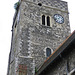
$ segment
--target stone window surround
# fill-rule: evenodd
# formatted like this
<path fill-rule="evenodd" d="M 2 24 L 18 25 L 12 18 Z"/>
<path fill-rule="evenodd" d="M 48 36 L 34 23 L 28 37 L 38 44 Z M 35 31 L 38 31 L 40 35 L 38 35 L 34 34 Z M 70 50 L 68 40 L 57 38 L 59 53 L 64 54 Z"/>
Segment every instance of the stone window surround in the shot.
<path fill-rule="evenodd" d="M 45 25 L 44 26 L 52 27 L 51 21 L 51 16 L 50 15 L 41 14 L 41 26 L 42 24 L 42 16 L 44 15 L 45 17 Z M 49 17 L 50 19 L 50 26 L 47 25 L 47 17 Z"/>
<path fill-rule="evenodd" d="M 46 53 L 46 49 L 49 48 L 51 49 L 51 55 L 53 53 L 53 49 L 49 46 L 48 46 L 44 48 L 44 53 L 45 57 L 47 57 Z"/>

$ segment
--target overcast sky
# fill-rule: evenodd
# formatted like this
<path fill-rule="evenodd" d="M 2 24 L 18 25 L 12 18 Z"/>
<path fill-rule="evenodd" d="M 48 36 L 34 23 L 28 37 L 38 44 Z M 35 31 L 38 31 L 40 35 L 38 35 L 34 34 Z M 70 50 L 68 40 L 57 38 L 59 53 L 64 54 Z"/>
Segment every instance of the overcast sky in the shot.
<path fill-rule="evenodd" d="M 8 60 L 10 48 L 11 42 L 11 33 L 13 18 L 14 12 L 15 12 L 13 7 L 15 2 L 19 0 L 1 0 L 0 3 L 0 75 L 6 75 L 7 73 Z M 69 12 L 70 13 L 69 16 L 70 20 L 71 32 L 74 30 L 75 30 L 75 22 L 74 24 L 75 20 L 74 22 L 75 18 L 75 0 L 63 0 L 68 2 Z"/>

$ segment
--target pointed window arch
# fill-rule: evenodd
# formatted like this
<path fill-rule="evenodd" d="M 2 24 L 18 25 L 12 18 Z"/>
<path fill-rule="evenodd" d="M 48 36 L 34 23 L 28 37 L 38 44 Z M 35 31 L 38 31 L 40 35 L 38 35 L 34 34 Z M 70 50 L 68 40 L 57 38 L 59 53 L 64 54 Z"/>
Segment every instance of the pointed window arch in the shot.
<path fill-rule="evenodd" d="M 46 48 L 46 55 L 48 58 L 51 54 L 51 49 L 50 48 Z"/>
<path fill-rule="evenodd" d="M 50 18 L 51 17 L 47 16 L 47 26 L 50 26 Z"/>
<path fill-rule="evenodd" d="M 45 25 L 45 15 L 42 15 L 42 24 Z"/>

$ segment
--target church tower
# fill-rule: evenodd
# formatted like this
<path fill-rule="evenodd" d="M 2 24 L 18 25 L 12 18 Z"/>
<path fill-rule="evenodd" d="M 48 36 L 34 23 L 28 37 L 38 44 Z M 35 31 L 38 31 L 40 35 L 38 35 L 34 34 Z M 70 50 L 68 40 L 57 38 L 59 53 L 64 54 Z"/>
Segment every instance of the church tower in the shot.
<path fill-rule="evenodd" d="M 12 29 L 12 41 L 10 54 L 9 61 L 8 71 L 8 75 L 35 75 L 35 70 L 39 68 L 42 64 L 53 52 L 69 35 L 70 33 L 69 16 L 67 4 L 68 3 L 60 0 L 21 0 L 17 3 L 18 5 L 14 18 Z"/>

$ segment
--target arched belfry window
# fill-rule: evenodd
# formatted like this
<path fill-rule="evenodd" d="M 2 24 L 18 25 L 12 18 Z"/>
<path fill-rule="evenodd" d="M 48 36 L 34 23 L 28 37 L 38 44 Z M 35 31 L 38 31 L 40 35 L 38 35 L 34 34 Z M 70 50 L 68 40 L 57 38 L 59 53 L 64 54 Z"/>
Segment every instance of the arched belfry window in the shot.
<path fill-rule="evenodd" d="M 42 15 L 42 24 L 45 25 L 45 15 Z"/>
<path fill-rule="evenodd" d="M 50 18 L 51 17 L 47 16 L 47 26 L 50 26 Z"/>
<path fill-rule="evenodd" d="M 51 49 L 50 48 L 46 48 L 46 55 L 48 58 L 51 54 Z"/>

